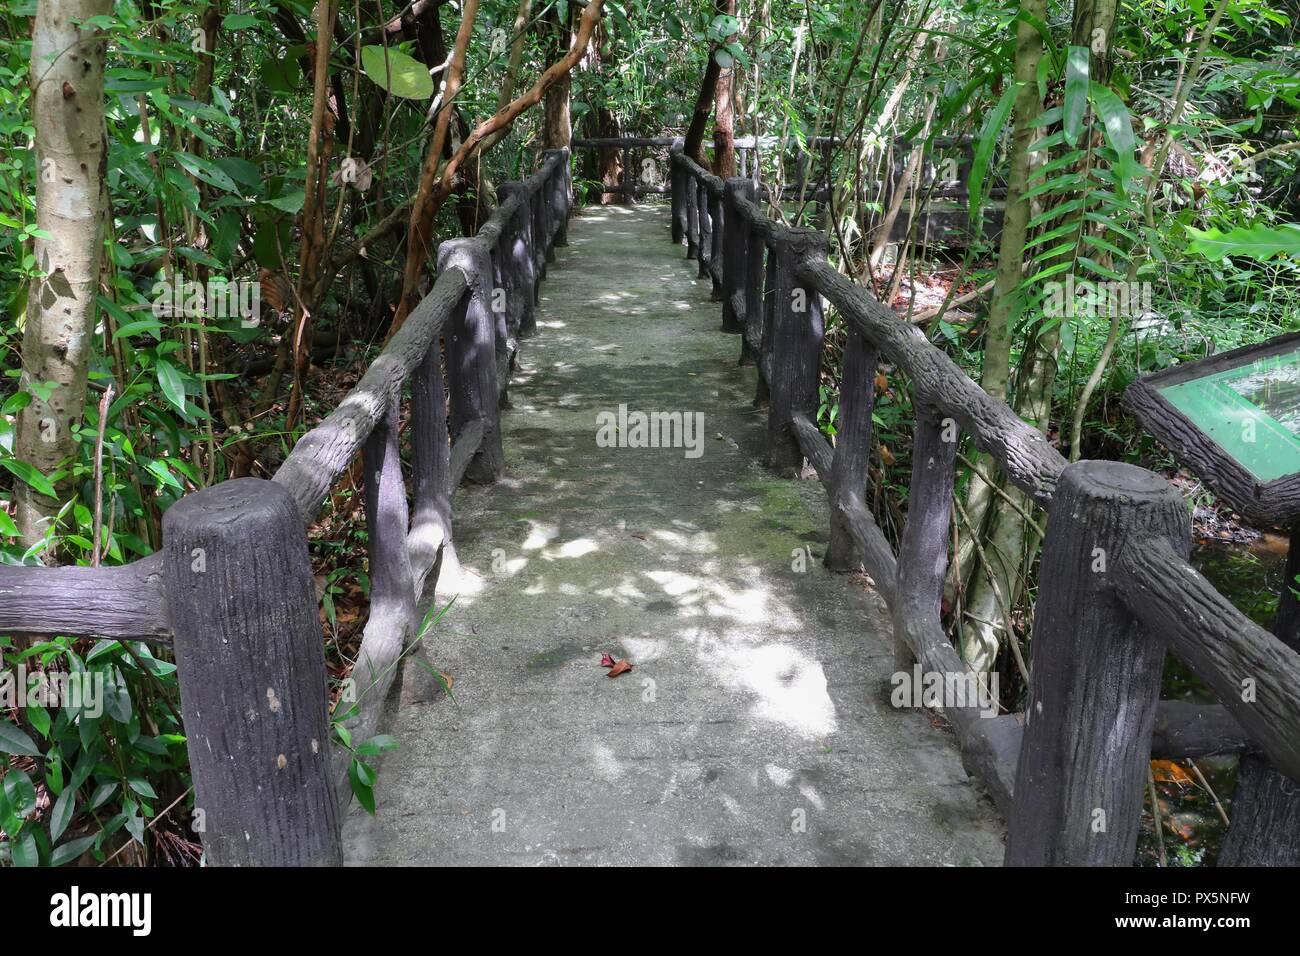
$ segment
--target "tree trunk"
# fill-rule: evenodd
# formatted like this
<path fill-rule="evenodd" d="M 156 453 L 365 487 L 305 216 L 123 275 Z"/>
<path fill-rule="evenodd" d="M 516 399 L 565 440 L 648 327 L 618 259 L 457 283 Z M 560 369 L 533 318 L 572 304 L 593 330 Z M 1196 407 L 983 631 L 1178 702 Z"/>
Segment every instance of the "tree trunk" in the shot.
<path fill-rule="evenodd" d="M 966 609 L 967 626 L 963 628 L 962 653 L 973 668 L 986 671 L 993 665 L 999 643 L 999 634 L 1006 631 L 1007 640 L 1016 640 L 1004 618 L 1020 596 L 1025 572 L 1039 543 L 1026 521 L 1030 504 L 1023 493 L 1004 482 L 1005 495 L 993 502 L 986 551 L 993 563 L 974 579 Z M 1046 432 L 1050 423 L 1060 341 L 1060 323 L 1055 323 L 1044 330 L 1036 331 L 1021 363 L 1017 381 L 1016 412 Z M 1091 75 L 1104 82 L 1118 0 L 1080 0 L 1076 5 L 1072 43 L 1093 48 Z M 1058 207 L 1076 197 L 1067 193 L 1058 198 Z M 1101 42 L 1097 42 L 1096 32 L 1101 31 Z"/>
<path fill-rule="evenodd" d="M 543 150 L 569 147 L 572 138 L 571 99 L 572 76 L 568 72 L 547 90 L 544 99 Z M 567 52 L 572 44 L 571 22 L 557 23 L 553 10 L 548 16 L 552 24 L 555 40 L 552 58 L 557 58 Z"/>
<path fill-rule="evenodd" d="M 409 225 L 402 289 L 389 335 L 398 328 L 420 299 L 419 282 L 431 260 L 432 228 L 436 208 L 431 200 L 436 185 L 455 99 L 464 74 L 467 51 L 478 7 L 478 0 L 466 0 L 462 8 L 462 15 L 442 93 L 441 105 L 437 115 Z"/>
<path fill-rule="evenodd" d="M 1013 80 L 1019 85 L 1014 104 L 1012 137 L 1003 228 L 1000 240 L 997 272 L 986 326 L 981 385 L 990 395 L 1005 400 L 1009 379 L 1011 347 L 1010 321 L 1013 294 L 1022 277 L 1027 228 L 1031 215 L 1030 203 L 1025 200 L 1032 158 L 1029 148 L 1036 137 L 1033 124 L 1043 107 L 1035 81 L 1043 50 L 1041 34 L 1028 22 L 1019 22 Z M 964 590 L 976 565 L 976 546 L 995 493 L 987 478 L 991 479 L 992 465 L 986 457 L 981 457 L 967 493 L 965 512 L 971 524 L 952 565 L 952 589 Z M 1042 21 L 1046 16 L 1046 0 L 1021 0 L 1021 12 Z"/>
<path fill-rule="evenodd" d="M 106 39 L 102 30 L 77 25 L 112 12 L 112 0 L 40 0 L 33 29 L 30 69 L 35 85 L 32 100 L 37 168 L 36 225 L 51 238 L 34 238 L 33 252 L 44 277 L 33 278 L 29 288 L 23 344 L 23 368 L 20 387 L 32 393 L 32 401 L 19 413 L 14 455 L 47 475 L 77 451 L 73 430 L 82 422 L 96 316 L 95 301 L 100 277 L 103 223 L 108 204 L 105 178 L 107 155 L 103 86 Z M 60 504 L 21 481 L 15 481 L 17 521 L 23 546 L 31 547 L 46 535 Z M 34 384 L 55 383 L 44 397 L 33 388 Z M 61 479 L 56 486 L 62 498 L 71 483 Z"/>
<path fill-rule="evenodd" d="M 714 150 L 713 173 L 724 180 L 736 176 L 736 162 L 734 146 L 734 84 L 735 70 L 731 67 L 719 69 L 714 95 L 715 109 Z M 719 5 L 719 12 L 733 17 L 736 11 L 736 0 L 723 0 Z"/>

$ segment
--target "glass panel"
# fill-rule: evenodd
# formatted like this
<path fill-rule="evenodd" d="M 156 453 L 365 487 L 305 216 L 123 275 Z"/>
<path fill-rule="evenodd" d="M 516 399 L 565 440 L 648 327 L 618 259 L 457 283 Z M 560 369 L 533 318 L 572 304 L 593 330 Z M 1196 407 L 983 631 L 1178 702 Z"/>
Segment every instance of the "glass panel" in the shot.
<path fill-rule="evenodd" d="M 1161 394 L 1259 481 L 1265 483 L 1300 471 L 1300 348 L 1287 353 L 1262 358 L 1252 363 L 1160 389 Z"/>

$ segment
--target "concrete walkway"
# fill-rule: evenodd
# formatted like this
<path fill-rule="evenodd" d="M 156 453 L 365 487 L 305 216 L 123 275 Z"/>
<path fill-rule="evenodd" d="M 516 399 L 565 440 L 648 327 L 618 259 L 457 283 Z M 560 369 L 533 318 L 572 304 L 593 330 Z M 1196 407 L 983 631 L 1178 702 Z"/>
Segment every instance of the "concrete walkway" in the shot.
<path fill-rule="evenodd" d="M 720 308 L 668 237 L 667 207 L 593 208 L 571 222 L 570 239 L 544 284 L 536 337 L 525 340 L 504 423 L 507 477 L 496 486 L 458 491 L 454 526 L 465 574 L 439 585 L 439 601 L 459 597 L 430 638 L 432 659 L 454 678 L 455 702 L 421 689 L 430 677 L 410 667 L 388 728 L 401 744 L 380 765 L 375 818 L 353 805 L 345 830 L 347 862 L 375 864 L 850 864 L 996 865 L 1002 859 L 1002 830 L 992 806 L 968 782 L 952 742 L 921 712 L 894 710 L 887 701 L 892 655 L 888 614 L 863 579 L 827 573 L 820 566 L 827 530 L 825 497 L 816 481 L 789 482 L 766 474 L 759 463 L 765 415 L 752 407 L 755 371 L 737 368 L 738 338 L 719 333 Z M 703 413 L 703 449 L 599 447 L 597 415 L 628 411 Z M 611 680 L 600 665 L 602 651 L 633 662 L 635 670 Z"/>

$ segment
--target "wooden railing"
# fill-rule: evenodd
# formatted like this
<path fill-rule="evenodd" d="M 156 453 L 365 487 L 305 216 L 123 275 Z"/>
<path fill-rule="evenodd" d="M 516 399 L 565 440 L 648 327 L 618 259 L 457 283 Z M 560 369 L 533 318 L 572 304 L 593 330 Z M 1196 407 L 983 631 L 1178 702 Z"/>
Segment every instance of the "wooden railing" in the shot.
<path fill-rule="evenodd" d="M 1293 859 L 1300 840 L 1296 780 L 1300 780 L 1300 653 L 1241 614 L 1187 563 L 1191 531 L 1187 508 L 1173 485 L 1149 471 L 1122 463 L 1088 460 L 1069 465 L 1043 435 L 974 383 L 942 350 L 828 263 L 825 234 L 775 223 L 756 205 L 754 182 L 741 177 L 722 181 L 675 149 L 672 158 L 672 231 L 722 304 L 722 330 L 740 335 L 740 363 L 757 366 L 759 399 L 768 405 L 767 464 L 791 475 L 804 459 L 812 464 L 830 499 L 830 537 L 824 563 L 835 570 L 864 566 L 892 611 L 897 667 L 960 681 L 967 671 L 942 627 L 941 602 L 948 559 L 956 456 L 963 433 L 1049 515 L 1032 634 L 1032 672 L 1026 713 L 991 716 L 988 699 L 944 702 L 968 772 L 982 781 L 1009 823 L 1008 864 L 1132 864 L 1150 758 L 1256 751 L 1269 761 L 1280 782 L 1267 805 L 1237 806 L 1220 862 L 1257 863 Z M 906 525 L 896 554 L 866 507 L 875 377 L 882 361 L 910 382 L 917 414 Z M 831 447 L 816 425 L 825 299 L 847 326 L 835 446 Z M 1167 648 L 1218 694 L 1221 706 L 1158 700 Z"/>
<path fill-rule="evenodd" d="M 0 567 L 0 633 L 144 640 L 172 649 L 177 663 L 184 725 L 207 862 L 216 865 L 336 865 L 342 863 L 341 821 L 348 791 L 345 751 L 330 746 L 329 699 L 318 610 L 306 535 L 329 491 L 359 455 L 362 463 L 371 586 L 371 611 L 351 680 L 359 706 L 346 725 L 355 744 L 372 736 L 403 651 L 416 636 L 416 609 L 453 547 L 451 498 L 462 479 L 489 484 L 501 475 L 503 460 L 499 410 L 519 337 L 533 332 L 538 288 L 555 245 L 564 245 L 572 192 L 568 149 L 547 151 L 540 169 L 524 181 L 499 187 L 499 207 L 474 237 L 442 242 L 435 285 L 335 410 L 299 440 L 272 480 L 234 479 L 187 495 L 164 514 L 162 551 L 124 567 Z M 402 388 L 411 379 L 410 425 L 413 508 L 409 512 L 398 447 Z"/>

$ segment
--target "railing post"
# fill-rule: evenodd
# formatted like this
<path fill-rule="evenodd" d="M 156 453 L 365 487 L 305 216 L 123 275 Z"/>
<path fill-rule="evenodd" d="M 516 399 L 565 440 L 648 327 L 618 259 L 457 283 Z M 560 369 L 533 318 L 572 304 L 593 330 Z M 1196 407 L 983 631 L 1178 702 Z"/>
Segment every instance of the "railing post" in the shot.
<path fill-rule="evenodd" d="M 745 223 L 746 237 L 745 251 L 746 263 L 743 273 L 744 277 L 743 293 L 745 306 L 740 365 L 758 365 L 760 352 L 750 343 L 757 340 L 761 344 L 764 325 L 764 282 L 766 271 L 766 243 L 753 223 Z M 757 187 L 753 195 L 757 196 Z"/>
<path fill-rule="evenodd" d="M 535 261 L 531 251 L 532 218 L 529 205 L 526 201 L 521 201 L 516 217 L 502 232 L 508 237 L 507 269 L 510 277 L 507 291 L 510 314 L 517 317 L 518 336 L 523 338 L 535 332 L 535 292 L 536 286 Z M 506 183 L 497 188 L 498 202 L 505 204 L 523 188 L 519 183 Z"/>
<path fill-rule="evenodd" d="M 567 246 L 567 223 L 569 216 L 570 200 L 567 186 L 569 170 L 569 149 L 566 147 L 544 151 L 543 157 L 557 156 L 556 164 L 548 183 L 547 194 L 549 195 L 555 217 L 553 246 Z M 550 261 L 555 261 L 553 252 Z"/>
<path fill-rule="evenodd" d="M 689 260 L 698 259 L 700 244 L 699 239 L 700 221 L 700 212 L 698 204 L 698 191 L 693 172 L 684 165 L 684 159 L 681 172 L 683 183 L 683 190 L 685 206 L 685 220 L 687 248 L 685 257 Z"/>
<path fill-rule="evenodd" d="M 795 274 L 795 265 L 806 259 L 826 255 L 827 243 L 825 234 L 815 230 L 791 229 L 779 239 L 775 251 L 776 266 L 770 356 L 768 451 L 768 466 L 780 472 L 797 471 L 803 459 L 802 451 L 790 427 L 794 411 L 802 411 L 815 423 L 816 416 L 823 327 L 821 297 L 815 288 L 802 282 Z"/>
<path fill-rule="evenodd" d="M 441 341 L 436 335 L 428 352 L 414 373 L 411 392 L 411 443 L 413 512 L 412 517 L 411 556 L 417 581 L 436 564 L 439 549 L 451 546 L 451 526 L 450 448 L 447 421 L 447 403 L 443 379 Z"/>
<path fill-rule="evenodd" d="M 867 483 L 873 429 L 874 381 L 878 356 L 858 331 L 850 326 L 843 354 L 835 451 L 830 482 L 827 490 L 830 498 L 830 538 L 823 564 L 830 570 L 845 571 L 860 567 L 861 561 L 845 516 L 845 509 L 856 501 L 865 505 L 865 488 Z"/>
<path fill-rule="evenodd" d="M 745 317 L 743 300 L 749 259 L 748 253 L 749 225 L 739 211 L 737 201 L 741 199 L 753 202 L 755 193 L 753 183 L 746 179 L 736 177 L 726 180 L 724 197 L 723 284 L 722 296 L 723 306 L 722 331 L 729 333 L 743 333 Z M 744 364 L 745 350 L 742 337 L 742 364 Z M 741 312 L 736 309 L 737 299 L 741 299 Z"/>
<path fill-rule="evenodd" d="M 1014 790 L 1015 805 L 1006 854 L 1006 865 L 1131 865 L 1135 852 L 1166 646 L 1143 631 L 1109 583 L 1127 541 L 1145 537 L 1166 538 L 1179 553 L 1186 554 L 1190 540 L 1189 514 L 1177 490 L 1164 479 L 1137 467 L 1117 462 L 1081 461 L 1064 468 L 1053 497 L 1043 552 L 1032 642 L 1033 665 L 1029 701 Z"/>
<path fill-rule="evenodd" d="M 912 468 L 907 519 L 901 539 L 897 564 L 897 578 L 892 613 L 895 623 L 895 667 L 904 672 L 911 667 L 914 657 L 904 637 L 908 621 L 916 632 L 927 626 L 941 633 L 941 606 L 949 555 L 948 550 L 959 430 L 954 419 L 944 417 L 919 395 L 915 404 L 916 428 L 912 453 Z M 873 390 L 874 362 L 865 385 Z M 997 698 L 989 687 L 990 699 Z"/>
<path fill-rule="evenodd" d="M 531 223 L 531 239 L 534 261 L 534 305 L 540 300 L 540 284 L 547 274 L 548 251 L 545 203 L 545 197 L 538 191 L 527 194 L 527 204 L 530 211 Z"/>
<path fill-rule="evenodd" d="M 183 497 L 164 514 L 164 580 L 181 692 L 181 706 L 207 863 L 224 866 L 341 866 L 341 816 L 332 782 L 325 661 L 312 572 L 303 525 L 291 494 L 283 486 L 257 478 L 233 479 Z"/>
<path fill-rule="evenodd" d="M 670 148 L 669 157 L 672 214 L 671 221 L 671 234 L 673 243 L 679 246 L 686 238 L 685 174 L 680 162 L 680 156 L 685 140 L 679 137 L 675 139 Z"/>
<path fill-rule="evenodd" d="M 458 437 L 467 424 L 481 418 L 485 429 L 482 443 L 470 464 L 465 476 L 474 483 L 491 484 L 502 475 L 504 455 L 500 430 L 499 389 L 495 342 L 496 322 L 491 306 L 490 263 L 486 249 L 476 239 L 454 239 L 442 242 L 438 250 L 438 272 L 454 267 L 462 269 L 469 281 L 469 290 L 452 313 L 446 328 L 450 415 L 453 434 Z"/>
<path fill-rule="evenodd" d="M 698 270 L 697 274 L 699 278 L 710 278 L 709 263 L 712 252 L 712 222 L 708 187 L 702 178 L 696 181 L 696 197 L 698 232 L 697 255 Z"/>
<path fill-rule="evenodd" d="M 770 401 L 770 376 L 772 372 L 773 335 L 778 276 L 778 246 L 774 241 L 756 236 L 750 241 L 766 251 L 759 289 L 761 307 L 759 311 L 760 331 L 760 345 L 756 361 L 758 371 L 754 403 L 757 407 Z"/>
<path fill-rule="evenodd" d="M 723 298 L 723 283 L 720 276 L 723 266 L 725 231 L 724 194 L 716 194 L 709 190 L 709 204 L 711 228 L 711 245 L 709 259 L 709 273 L 712 285 L 711 298 L 716 301 Z"/>

